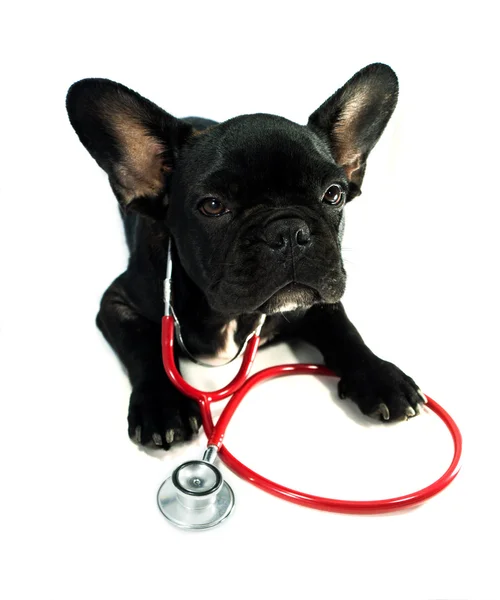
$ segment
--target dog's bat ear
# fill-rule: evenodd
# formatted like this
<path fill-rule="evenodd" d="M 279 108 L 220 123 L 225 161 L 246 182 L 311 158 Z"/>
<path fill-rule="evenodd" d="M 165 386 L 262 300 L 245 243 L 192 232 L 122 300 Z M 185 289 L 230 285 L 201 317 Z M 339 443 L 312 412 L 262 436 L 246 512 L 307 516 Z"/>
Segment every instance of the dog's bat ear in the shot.
<path fill-rule="evenodd" d="M 358 195 L 365 171 L 367 157 L 379 139 L 391 116 L 397 103 L 398 91 L 398 80 L 393 70 L 385 64 L 375 63 L 362 69 L 310 116 L 308 126 L 321 136 L 327 139 L 336 163 L 342 166 L 351 184 L 351 197 Z"/>
<path fill-rule="evenodd" d="M 114 192 L 122 206 L 135 209 L 154 218 L 162 218 L 166 211 L 169 176 L 175 167 L 180 147 L 192 133 L 192 126 L 175 118 L 135 92 L 120 84 L 104 79 L 84 79 L 72 85 L 67 94 L 66 105 L 70 121 L 81 141 L 95 160 L 107 173 Z"/>

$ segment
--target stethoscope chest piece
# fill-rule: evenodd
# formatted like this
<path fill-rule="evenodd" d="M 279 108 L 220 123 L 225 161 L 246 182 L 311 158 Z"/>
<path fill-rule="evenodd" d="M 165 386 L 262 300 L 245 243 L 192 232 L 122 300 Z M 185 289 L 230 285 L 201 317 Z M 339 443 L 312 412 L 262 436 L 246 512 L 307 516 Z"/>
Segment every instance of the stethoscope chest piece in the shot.
<path fill-rule="evenodd" d="M 189 529 L 205 529 L 213 527 L 222 522 L 232 511 L 234 504 L 234 495 L 229 485 L 224 481 L 220 472 L 214 465 L 204 460 L 193 460 L 180 465 L 159 489 L 157 499 L 160 510 L 169 521 L 180 528 Z"/>

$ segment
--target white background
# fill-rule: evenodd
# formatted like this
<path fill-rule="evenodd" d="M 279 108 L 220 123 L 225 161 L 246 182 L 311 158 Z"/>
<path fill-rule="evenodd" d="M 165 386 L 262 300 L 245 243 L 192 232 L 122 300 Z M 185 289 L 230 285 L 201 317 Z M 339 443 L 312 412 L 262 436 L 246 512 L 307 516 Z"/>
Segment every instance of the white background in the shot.
<path fill-rule="evenodd" d="M 281 598 L 498 599 L 498 391 L 497 384 L 498 334 L 498 48 L 494 2 L 251 2 L 142 2 L 4 3 L 0 16 L 1 93 L 0 98 L 0 228 L 1 560 L 0 595 L 11 600 L 22 598 Z M 178 117 L 194 114 L 220 120 L 247 112 L 274 112 L 301 123 L 358 69 L 376 60 L 390 64 L 400 76 L 400 102 L 391 123 L 370 158 L 362 196 L 347 208 L 346 256 L 349 281 L 344 306 L 374 352 L 398 364 L 455 417 L 464 434 L 464 467 L 453 486 L 423 506 L 400 514 L 361 517 L 317 512 L 274 499 L 224 470 L 237 496 L 237 510 L 219 529 L 195 534 L 175 530 L 160 516 L 155 503 L 156 488 L 180 461 L 201 455 L 203 436 L 166 454 L 142 452 L 127 439 L 126 421 L 129 385 L 123 370 L 95 327 L 94 318 L 102 292 L 127 263 L 118 210 L 105 176 L 79 143 L 66 118 L 64 102 L 68 85 L 83 77 L 106 77 L 125 83 Z M 448 433 L 431 413 L 390 428 L 373 424 L 335 396 L 335 382 L 302 378 L 275 382 L 253 394 L 237 414 L 226 439 L 229 448 L 252 467 L 293 487 L 336 497 L 365 499 L 409 492 L 430 482 L 447 467 L 451 451 Z M 318 360 L 313 350 L 296 344 L 261 352 L 259 366 L 293 360 Z M 214 374 L 186 367 L 186 374 L 199 385 L 215 385 Z M 228 368 L 215 374 L 220 382 L 231 375 Z"/>

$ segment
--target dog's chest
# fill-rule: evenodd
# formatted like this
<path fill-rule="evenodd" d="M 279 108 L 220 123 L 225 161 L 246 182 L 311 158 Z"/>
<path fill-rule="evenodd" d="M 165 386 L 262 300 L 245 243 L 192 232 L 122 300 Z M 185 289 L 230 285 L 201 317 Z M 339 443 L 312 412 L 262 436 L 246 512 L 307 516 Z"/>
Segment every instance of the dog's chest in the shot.
<path fill-rule="evenodd" d="M 236 342 L 236 336 L 238 329 L 238 323 L 236 319 L 234 319 L 227 324 L 223 326 L 220 332 L 219 346 L 213 359 L 223 362 L 226 362 L 235 356 L 239 352 L 239 348 Z"/>
<path fill-rule="evenodd" d="M 210 356 L 204 356 L 203 361 L 216 366 L 224 364 L 236 357 L 240 351 L 244 343 L 246 338 L 251 331 L 239 324 L 237 320 L 233 319 L 219 330 L 217 337 L 217 346 L 214 353 Z M 260 340 L 259 347 L 263 345 L 269 341 L 270 336 L 262 336 Z"/>

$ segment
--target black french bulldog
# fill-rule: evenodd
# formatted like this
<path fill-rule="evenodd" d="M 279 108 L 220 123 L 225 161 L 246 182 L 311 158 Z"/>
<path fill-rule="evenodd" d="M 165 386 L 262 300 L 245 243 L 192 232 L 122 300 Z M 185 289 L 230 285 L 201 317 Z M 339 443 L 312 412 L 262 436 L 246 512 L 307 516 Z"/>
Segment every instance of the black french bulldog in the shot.
<path fill-rule="evenodd" d="M 338 388 L 340 398 L 350 397 L 364 413 L 386 422 L 415 416 L 424 397 L 412 379 L 394 365 L 373 355 L 349 320 L 340 301 L 345 288 L 346 277 L 341 254 L 345 204 L 359 195 L 368 155 L 380 137 L 396 105 L 399 85 L 394 71 L 384 64 L 371 64 L 360 71 L 311 115 L 306 127 L 277 116 L 261 114 L 239 116 L 220 124 L 201 118 L 177 119 L 125 86 L 105 79 L 86 79 L 73 84 L 67 95 L 69 119 L 84 146 L 109 176 L 111 186 L 120 204 L 130 253 L 128 269 L 113 282 L 102 298 L 97 324 L 128 370 L 132 388 L 128 420 L 129 436 L 137 442 L 169 448 L 173 442 L 190 438 L 201 427 L 197 405 L 180 394 L 167 379 L 162 363 L 160 337 L 167 244 L 170 235 L 174 241 L 173 272 L 174 305 L 186 346 L 196 356 L 222 356 L 240 347 L 263 313 L 268 315 L 261 335 L 265 341 L 302 338 L 320 349 L 327 365 L 340 376 Z"/>

